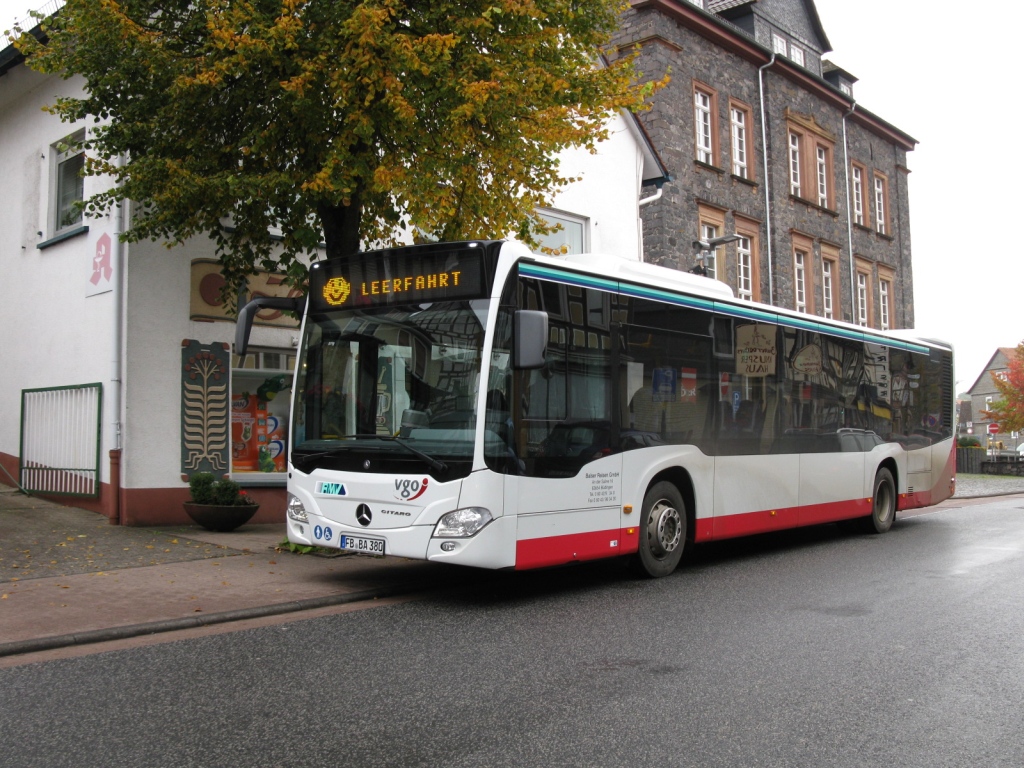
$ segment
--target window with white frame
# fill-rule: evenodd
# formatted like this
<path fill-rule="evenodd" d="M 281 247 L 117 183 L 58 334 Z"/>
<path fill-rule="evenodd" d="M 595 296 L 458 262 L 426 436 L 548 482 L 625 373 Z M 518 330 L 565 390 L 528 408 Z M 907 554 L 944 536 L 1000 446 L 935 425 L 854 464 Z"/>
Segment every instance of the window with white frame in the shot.
<path fill-rule="evenodd" d="M 588 248 L 588 219 L 563 212 L 555 212 L 542 210 L 537 213 L 547 224 L 558 227 L 555 231 L 542 235 L 537 236 L 542 252 L 560 254 L 578 254 L 586 252 Z"/>
<path fill-rule="evenodd" d="M 742 299 L 753 300 L 752 261 L 752 243 L 749 237 L 740 236 L 737 242 L 737 295 Z"/>
<path fill-rule="evenodd" d="M 823 316 L 828 319 L 834 319 L 833 280 L 833 262 L 828 259 L 822 259 L 822 281 L 823 303 Z"/>
<path fill-rule="evenodd" d="M 890 308 L 891 284 L 889 280 L 881 279 L 879 282 L 879 316 L 880 326 L 882 330 L 890 330 Z"/>
<path fill-rule="evenodd" d="M 805 65 L 804 51 L 796 45 L 790 45 L 790 58 L 797 64 L 801 66 Z"/>
<path fill-rule="evenodd" d="M 807 312 L 806 275 L 806 265 L 807 257 L 806 253 L 797 249 L 794 253 L 794 277 L 795 299 L 795 309 L 799 312 Z"/>
<path fill-rule="evenodd" d="M 733 106 L 731 110 L 732 144 L 732 164 L 733 174 L 742 178 L 748 178 L 747 149 L 747 111 Z"/>
<path fill-rule="evenodd" d="M 706 276 L 717 280 L 717 254 L 718 248 L 708 250 L 708 258 L 706 266 L 707 272 Z M 702 240 L 709 241 L 718 236 L 718 227 L 707 224 L 703 224 L 701 228 Z"/>
<path fill-rule="evenodd" d="M 772 35 L 773 51 L 777 54 L 786 55 L 788 50 L 788 43 L 785 38 L 777 34 L 773 33 Z"/>
<path fill-rule="evenodd" d="M 791 194 L 799 197 L 801 193 L 801 171 L 800 167 L 801 161 L 800 155 L 801 149 L 801 139 L 800 135 L 790 131 L 789 138 L 790 190 Z"/>
<path fill-rule="evenodd" d="M 81 204 L 84 199 L 84 154 L 80 147 L 80 142 L 85 139 L 83 131 L 66 138 L 52 147 L 55 158 L 53 184 L 53 199 L 51 223 L 53 236 L 80 226 L 82 222 L 82 211 Z"/>
<path fill-rule="evenodd" d="M 885 179 L 877 175 L 874 178 L 874 185 L 876 217 L 875 228 L 878 233 L 883 234 L 887 234 L 887 196 L 886 183 Z"/>
<path fill-rule="evenodd" d="M 865 222 L 864 215 L 864 197 L 863 170 L 857 166 L 853 166 L 851 172 L 853 188 L 853 199 L 854 219 L 855 223 L 864 226 Z"/>
<path fill-rule="evenodd" d="M 862 272 L 857 272 L 857 324 L 864 327 L 868 327 L 868 276 Z"/>
<path fill-rule="evenodd" d="M 712 104 L 713 100 L 711 94 L 696 88 L 694 94 L 695 133 L 696 145 L 696 159 L 701 162 L 713 165 Z"/>
<path fill-rule="evenodd" d="M 819 206 L 829 208 L 828 182 L 829 174 L 828 172 L 829 166 L 827 149 L 819 145 L 816 149 L 817 198 Z"/>

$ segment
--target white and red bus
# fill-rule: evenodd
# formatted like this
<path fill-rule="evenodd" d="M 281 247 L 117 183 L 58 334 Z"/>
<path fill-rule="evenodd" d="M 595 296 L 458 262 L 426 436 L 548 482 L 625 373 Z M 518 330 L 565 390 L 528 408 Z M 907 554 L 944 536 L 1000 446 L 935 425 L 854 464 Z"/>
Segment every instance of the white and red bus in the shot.
<path fill-rule="evenodd" d="M 884 533 L 900 510 L 934 504 L 952 495 L 955 480 L 953 354 L 950 345 L 895 332 L 887 333 L 737 299 L 721 282 L 653 265 L 594 255 L 545 258 L 512 241 L 481 241 L 413 246 L 318 262 L 311 267 L 294 391 L 288 457 L 287 536 L 293 543 L 491 568 L 525 569 L 629 555 L 652 577 L 671 574 L 689 544 L 814 524 L 848 520 L 865 531 Z M 242 309 L 236 346 L 243 348 L 257 307 L 287 300 L 263 299 Z"/>

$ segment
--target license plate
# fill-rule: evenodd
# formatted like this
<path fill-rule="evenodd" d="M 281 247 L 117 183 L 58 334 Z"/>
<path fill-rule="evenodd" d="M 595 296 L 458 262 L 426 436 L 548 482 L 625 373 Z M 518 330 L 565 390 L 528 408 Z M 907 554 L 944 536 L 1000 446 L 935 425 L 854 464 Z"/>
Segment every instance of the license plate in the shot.
<path fill-rule="evenodd" d="M 385 540 L 374 538 L 343 535 L 340 540 L 340 548 L 344 550 L 380 556 L 385 555 Z"/>

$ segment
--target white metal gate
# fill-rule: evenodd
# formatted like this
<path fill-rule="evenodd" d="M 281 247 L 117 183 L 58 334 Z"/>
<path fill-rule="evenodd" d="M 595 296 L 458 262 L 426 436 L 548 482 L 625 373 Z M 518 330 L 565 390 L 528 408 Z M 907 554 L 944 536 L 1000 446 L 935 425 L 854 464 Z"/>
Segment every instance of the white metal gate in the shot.
<path fill-rule="evenodd" d="M 56 495 L 98 497 L 100 488 L 100 457 L 102 384 L 94 384 L 22 390 L 20 465 L 20 485 L 27 490 Z"/>

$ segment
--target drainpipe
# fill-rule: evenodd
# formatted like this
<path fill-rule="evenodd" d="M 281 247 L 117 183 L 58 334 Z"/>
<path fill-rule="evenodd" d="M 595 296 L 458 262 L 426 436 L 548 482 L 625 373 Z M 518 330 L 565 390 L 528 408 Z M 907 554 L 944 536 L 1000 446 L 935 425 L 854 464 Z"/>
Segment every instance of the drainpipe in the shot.
<path fill-rule="evenodd" d="M 113 499 L 113 508 L 109 523 L 120 525 L 124 524 L 123 514 L 121 478 L 123 379 L 123 354 L 125 310 L 124 303 L 126 275 L 125 270 L 125 250 L 121 237 L 127 222 L 126 209 L 128 202 L 123 199 L 118 206 L 116 217 L 113 251 L 116 278 L 113 287 L 113 296 L 115 317 L 114 324 L 113 356 L 111 368 L 111 379 L 114 395 L 114 445 L 109 453 L 111 473 L 111 491 Z M 125 161 L 123 154 L 116 159 L 116 166 L 122 169 Z"/>
<path fill-rule="evenodd" d="M 857 106 L 856 101 L 852 101 L 850 110 L 844 114 L 842 122 L 843 130 L 843 141 L 847 212 L 848 247 L 850 262 L 851 310 L 851 322 L 857 324 L 857 314 L 856 297 L 857 293 L 852 231 L 852 211 L 853 207 L 850 195 L 850 165 L 848 155 L 847 120 L 849 116 L 853 114 Z M 862 180 L 862 185 L 866 180 Z"/>
<path fill-rule="evenodd" d="M 765 198 L 767 254 L 768 258 L 768 272 L 769 304 L 774 305 L 773 284 L 774 286 L 773 269 L 771 210 L 771 189 L 769 171 L 764 84 L 763 72 L 776 62 L 776 54 L 772 53 L 770 61 L 759 68 L 758 73 L 761 120 Z"/>
<path fill-rule="evenodd" d="M 900 165 L 897 147 L 893 145 L 894 164 L 893 185 L 892 195 L 895 200 L 895 206 L 891 205 L 889 213 L 890 221 L 894 222 L 893 228 L 896 232 L 898 247 L 897 266 L 899 270 L 901 286 L 906 284 L 905 278 L 906 272 L 904 260 L 904 233 L 899 214 L 901 210 L 900 183 Z M 906 312 L 908 302 L 900 301 L 901 312 L 900 325 L 904 328 L 913 327 L 916 322 L 916 318 L 911 322 L 907 323 Z M 892 285 L 893 295 L 890 299 L 891 303 L 895 301 L 895 285 Z M 910 266 L 912 276 L 912 262 L 908 260 L 906 264 Z M 896 326 L 891 322 L 890 328 Z M 913 306 L 912 300 L 908 305 Z"/>

